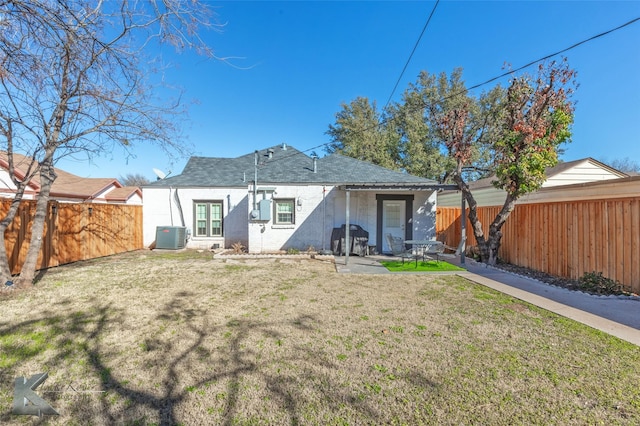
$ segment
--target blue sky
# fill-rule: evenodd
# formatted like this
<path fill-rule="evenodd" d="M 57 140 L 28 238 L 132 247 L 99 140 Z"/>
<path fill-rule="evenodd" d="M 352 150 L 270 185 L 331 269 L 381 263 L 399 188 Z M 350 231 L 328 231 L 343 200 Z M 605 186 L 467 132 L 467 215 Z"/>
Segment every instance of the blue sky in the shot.
<path fill-rule="evenodd" d="M 375 101 L 380 109 L 386 103 L 435 3 L 431 1 L 390 2 L 292 1 L 281 2 L 211 1 L 220 22 L 226 23 L 222 33 L 209 32 L 204 35 L 219 57 L 234 57 L 228 63 L 200 58 L 191 53 L 175 55 L 167 48 L 163 55 L 175 65 L 165 77 L 185 90 L 184 98 L 190 105 L 183 131 L 196 156 L 234 157 L 284 142 L 301 150 L 315 149 L 321 156 L 329 139 L 325 133 L 342 105 L 361 95 Z M 400 100 L 403 92 L 423 69 L 431 73 L 451 72 L 456 67 L 462 67 L 467 87 L 481 83 L 502 73 L 505 62 L 515 68 L 640 17 L 640 1 L 441 1 L 401 80 L 392 100 Z M 565 161 L 586 157 L 609 160 L 628 157 L 640 163 L 640 21 L 618 31 L 580 46 L 564 54 L 578 73 L 579 87 L 573 99 L 577 101 L 572 142 L 566 146 Z M 153 179 L 152 167 L 179 175 L 188 158 L 170 158 L 155 147 L 139 145 L 134 148 L 135 158 L 126 159 L 119 149 L 93 161 L 65 159 L 57 165 L 72 173 L 88 177 L 117 177 L 136 172 Z"/>

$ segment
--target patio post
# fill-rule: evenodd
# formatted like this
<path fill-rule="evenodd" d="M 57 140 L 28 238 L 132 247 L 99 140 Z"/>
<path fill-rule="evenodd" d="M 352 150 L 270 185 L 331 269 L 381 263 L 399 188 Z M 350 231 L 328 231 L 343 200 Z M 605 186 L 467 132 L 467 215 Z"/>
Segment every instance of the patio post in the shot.
<path fill-rule="evenodd" d="M 350 226 L 350 191 L 346 189 L 346 202 L 345 223 L 346 221 L 345 228 L 345 265 L 347 265 L 349 260 L 350 242 L 350 234 L 349 230 Z"/>
<path fill-rule="evenodd" d="M 462 193 L 461 200 L 461 241 L 460 245 L 461 249 L 460 254 L 460 260 L 461 264 L 465 264 L 465 259 L 466 237 L 466 203 L 464 193 Z"/>

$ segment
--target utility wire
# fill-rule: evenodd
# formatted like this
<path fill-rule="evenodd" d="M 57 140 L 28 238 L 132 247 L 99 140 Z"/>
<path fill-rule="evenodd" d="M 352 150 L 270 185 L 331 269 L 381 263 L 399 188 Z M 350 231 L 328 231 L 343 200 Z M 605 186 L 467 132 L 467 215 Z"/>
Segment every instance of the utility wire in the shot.
<path fill-rule="evenodd" d="M 409 57 L 406 62 L 399 77 L 398 78 L 392 91 L 385 105 L 384 110 L 388 106 L 410 62 L 429 24 L 435 12 L 440 0 L 437 0 L 418 38 Z"/>
<path fill-rule="evenodd" d="M 540 58 L 532 61 L 513 70 L 508 71 L 487 80 L 483 82 L 464 89 L 457 93 L 452 94 L 442 99 L 445 100 L 451 97 L 459 95 L 478 88 L 527 68 L 535 64 L 571 50 L 579 46 L 619 30 L 637 22 L 640 21 L 640 16 L 612 29 L 608 30 L 576 43 L 568 47 Z M 285 159 L 299 154 L 303 154 L 328 145 L 333 142 L 327 142 L 316 146 L 290 155 L 277 158 L 272 160 L 272 162 Z M 373 129 L 392 120 L 391 118 L 387 119 L 384 119 L 373 127 L 364 129 L 365 131 Z M 425 28 L 428 24 L 428 20 Z M 396 83 L 396 88 L 398 84 Z"/>
<path fill-rule="evenodd" d="M 464 91 L 467 91 L 478 88 L 509 75 L 529 67 L 537 63 L 551 58 L 573 49 L 581 45 L 614 32 L 632 24 L 640 20 L 640 16 L 628 22 L 617 27 L 606 31 L 574 44 L 566 48 L 538 59 L 530 62 L 513 70 L 503 73 L 486 81 L 470 87 Z"/>

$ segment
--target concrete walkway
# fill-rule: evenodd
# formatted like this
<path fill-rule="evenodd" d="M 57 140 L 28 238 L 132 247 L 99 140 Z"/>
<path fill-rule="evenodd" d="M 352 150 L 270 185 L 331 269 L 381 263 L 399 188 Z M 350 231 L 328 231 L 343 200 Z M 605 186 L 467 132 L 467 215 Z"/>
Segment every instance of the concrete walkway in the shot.
<path fill-rule="evenodd" d="M 555 313 L 582 323 L 634 344 L 640 346 L 640 297 L 597 296 L 549 285 L 533 279 L 510 273 L 478 263 L 470 259 L 466 259 L 465 264 L 461 264 L 459 257 L 445 259 L 449 262 L 465 268 L 467 272 L 448 272 L 465 278 Z M 339 273 L 374 274 L 387 274 L 391 273 L 378 262 L 390 258 L 386 256 L 372 256 L 366 257 L 350 256 L 348 265 L 345 265 L 345 258 L 336 256 L 335 261 L 336 268 Z"/>

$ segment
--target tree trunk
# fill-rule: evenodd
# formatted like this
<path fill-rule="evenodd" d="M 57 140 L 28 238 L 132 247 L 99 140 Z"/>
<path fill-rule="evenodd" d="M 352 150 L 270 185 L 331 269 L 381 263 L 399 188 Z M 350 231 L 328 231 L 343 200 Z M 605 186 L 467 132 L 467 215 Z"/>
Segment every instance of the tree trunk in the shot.
<path fill-rule="evenodd" d="M 37 197 L 35 216 L 32 222 L 31 231 L 31 236 L 27 254 L 18 279 L 17 281 L 19 286 L 28 286 L 33 284 L 37 267 L 37 262 L 41 249 L 45 223 L 47 215 L 48 204 L 51 187 L 56 177 L 52 160 L 49 156 L 41 163 L 40 176 L 40 190 Z"/>
<path fill-rule="evenodd" d="M 5 217 L 0 220 L 0 284 L 3 284 L 10 280 L 12 275 L 6 248 L 5 235 L 6 231 L 13 221 L 17 213 L 23 197 L 25 186 L 21 186 L 17 190 L 16 194 Z"/>
<path fill-rule="evenodd" d="M 486 263 L 490 265 L 496 265 L 498 258 L 498 251 L 501 245 L 502 234 L 501 229 L 515 207 L 515 203 L 517 198 L 508 193 L 502 208 L 491 224 L 489 230 L 489 236 L 487 242 L 488 258 Z"/>
<path fill-rule="evenodd" d="M 487 242 L 482 228 L 482 224 L 477 214 L 477 203 L 467 184 L 458 173 L 453 176 L 454 180 L 463 193 L 469 209 L 468 218 L 472 226 L 473 231 L 479 251 L 481 263 L 487 263 L 490 255 Z"/>
<path fill-rule="evenodd" d="M 490 226 L 488 236 L 485 236 L 480 219 L 477 214 L 477 203 L 467 184 L 463 181 L 458 174 L 453 178 L 461 190 L 469 207 L 468 218 L 471 223 L 479 252 L 481 262 L 491 265 L 496 265 L 498 258 L 498 251 L 501 245 L 502 234 L 501 229 L 514 208 L 517 198 L 508 193 L 502 208 Z"/>

